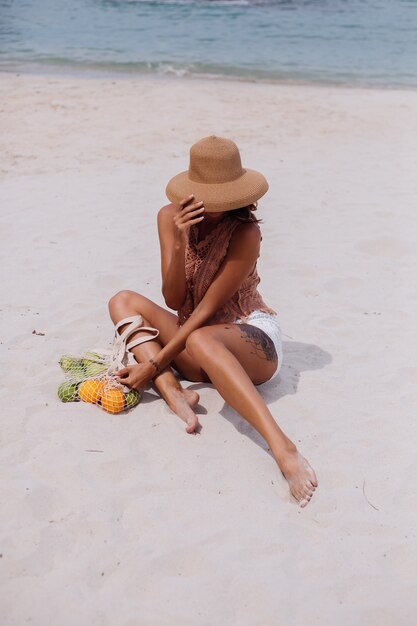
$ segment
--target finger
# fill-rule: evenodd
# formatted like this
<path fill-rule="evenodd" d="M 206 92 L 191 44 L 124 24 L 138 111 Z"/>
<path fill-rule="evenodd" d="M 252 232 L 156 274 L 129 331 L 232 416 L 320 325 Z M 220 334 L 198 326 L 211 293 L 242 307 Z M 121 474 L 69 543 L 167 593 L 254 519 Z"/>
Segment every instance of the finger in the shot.
<path fill-rule="evenodd" d="M 200 215 L 204 213 L 205 209 L 204 207 L 201 207 L 191 212 L 184 215 L 178 215 L 175 220 L 176 225 L 187 224 L 188 224 L 190 220 L 200 216 Z"/>
<path fill-rule="evenodd" d="M 196 218 L 187 222 L 187 226 L 193 225 L 200 222 L 204 219 L 204 216 L 200 216 Z"/>
<path fill-rule="evenodd" d="M 179 213 L 180 216 L 183 216 L 189 214 L 189 213 L 194 211 L 203 207 L 204 203 L 203 201 L 198 201 L 200 202 L 195 202 L 189 205 L 184 207 Z"/>
<path fill-rule="evenodd" d="M 129 376 L 130 372 L 129 368 L 124 368 L 120 370 L 114 373 L 118 377 L 124 377 Z"/>
<path fill-rule="evenodd" d="M 180 201 L 179 205 L 181 209 L 195 197 L 193 196 L 195 195 L 191 194 L 185 198 L 184 199 Z"/>
<path fill-rule="evenodd" d="M 118 378 L 114 379 L 119 383 L 130 388 L 132 386 L 132 382 L 130 377 L 129 376 L 125 378 Z"/>
<path fill-rule="evenodd" d="M 194 218 L 204 213 L 205 209 L 204 207 L 198 207 L 198 208 L 189 213 L 179 214 L 174 218 L 174 222 L 177 224 L 188 223 L 189 220 Z"/>
<path fill-rule="evenodd" d="M 180 213 L 183 214 L 183 215 L 202 207 L 204 205 L 204 201 L 202 199 L 201 201 L 195 202 L 184 207 Z"/>

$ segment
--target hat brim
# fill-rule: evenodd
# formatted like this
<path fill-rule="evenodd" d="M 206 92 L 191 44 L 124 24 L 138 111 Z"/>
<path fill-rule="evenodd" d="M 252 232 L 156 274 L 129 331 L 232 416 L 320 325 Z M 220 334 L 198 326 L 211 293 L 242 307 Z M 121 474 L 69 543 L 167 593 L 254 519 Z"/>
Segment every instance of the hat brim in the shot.
<path fill-rule="evenodd" d="M 174 204 L 178 205 L 183 199 L 192 194 L 195 196 L 195 202 L 203 201 L 206 212 L 215 212 L 228 211 L 250 205 L 260 199 L 268 190 L 269 186 L 264 176 L 255 170 L 245 169 L 244 174 L 237 179 L 229 182 L 214 184 L 209 184 L 197 183 L 189 179 L 188 171 L 182 172 L 171 179 L 166 188 L 166 194 L 169 200 Z"/>

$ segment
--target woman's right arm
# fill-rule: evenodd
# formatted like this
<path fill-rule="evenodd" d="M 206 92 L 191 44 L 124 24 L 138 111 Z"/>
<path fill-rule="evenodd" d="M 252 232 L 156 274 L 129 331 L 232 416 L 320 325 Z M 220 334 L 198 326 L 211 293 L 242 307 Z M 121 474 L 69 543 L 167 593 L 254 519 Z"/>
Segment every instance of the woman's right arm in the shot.
<path fill-rule="evenodd" d="M 172 204 L 167 205 L 161 208 L 158 214 L 158 230 L 161 254 L 162 292 L 167 306 L 174 310 L 178 310 L 184 302 L 186 295 L 185 258 L 185 250 L 188 238 L 188 231 L 191 225 L 200 222 L 203 218 L 204 207 L 202 202 L 192 203 L 194 196 L 190 196 L 181 201 L 179 207 Z"/>

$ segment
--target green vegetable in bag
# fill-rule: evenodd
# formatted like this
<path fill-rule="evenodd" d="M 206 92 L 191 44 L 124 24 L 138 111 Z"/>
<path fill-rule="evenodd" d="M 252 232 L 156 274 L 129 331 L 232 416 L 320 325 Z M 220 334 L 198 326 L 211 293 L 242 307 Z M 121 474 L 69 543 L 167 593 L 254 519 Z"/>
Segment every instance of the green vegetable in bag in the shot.
<path fill-rule="evenodd" d="M 73 382 L 65 381 L 59 386 L 58 391 L 58 395 L 59 399 L 63 402 L 73 402 L 79 400 L 78 393 L 78 384 Z"/>
<path fill-rule="evenodd" d="M 94 377 L 99 375 L 105 372 L 108 368 L 108 366 L 88 359 L 83 359 L 83 364 L 86 377 Z"/>
<path fill-rule="evenodd" d="M 141 397 L 141 396 L 140 392 L 134 389 L 131 389 L 130 391 L 125 394 L 125 401 L 126 409 L 130 409 L 136 406 L 140 403 Z"/>
<path fill-rule="evenodd" d="M 66 374 L 68 378 L 75 382 L 79 382 L 87 377 L 86 376 L 83 359 L 65 355 L 60 358 L 59 363 L 61 367 Z"/>

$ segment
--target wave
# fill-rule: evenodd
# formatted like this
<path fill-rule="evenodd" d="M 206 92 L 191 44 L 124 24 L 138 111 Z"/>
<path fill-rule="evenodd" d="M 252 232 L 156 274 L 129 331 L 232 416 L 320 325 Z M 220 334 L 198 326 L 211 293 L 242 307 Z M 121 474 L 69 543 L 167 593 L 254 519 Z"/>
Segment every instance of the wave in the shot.
<path fill-rule="evenodd" d="M 195 78 L 257 82 L 296 84 L 315 84 L 366 87 L 399 88 L 417 89 L 417 77 L 409 74 L 400 77 L 396 74 L 391 76 L 381 73 L 363 76 L 359 76 L 352 72 L 326 72 L 322 70 L 308 71 L 293 66 L 287 69 L 273 70 L 264 70 L 227 65 L 196 63 L 150 62 L 86 62 L 60 57 L 42 57 L 29 62 L 14 61 L 0 62 L 0 71 L 17 73 L 66 74 L 93 77 L 111 76 L 128 77 L 135 75 L 149 75 L 177 78 Z"/>
<path fill-rule="evenodd" d="M 258 6 L 274 4 L 274 0 L 123 0 L 119 2 L 116 0 L 102 0 L 101 4 L 104 6 L 108 6 L 118 8 L 122 5 L 150 5 L 154 6 L 165 5 L 186 5 L 190 6 L 194 5 L 199 6 L 203 5 L 216 6 Z"/>

